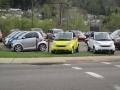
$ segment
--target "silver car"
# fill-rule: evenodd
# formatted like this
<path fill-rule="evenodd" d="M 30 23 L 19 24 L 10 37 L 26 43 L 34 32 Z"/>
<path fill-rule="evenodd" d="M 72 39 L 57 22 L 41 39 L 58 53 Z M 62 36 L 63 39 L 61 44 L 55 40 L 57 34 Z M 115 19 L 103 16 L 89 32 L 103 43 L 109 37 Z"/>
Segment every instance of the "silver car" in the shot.
<path fill-rule="evenodd" d="M 20 52 L 24 50 L 33 50 L 46 51 L 47 47 L 47 43 L 44 39 L 40 32 L 38 31 L 31 31 L 27 32 L 20 36 L 15 40 L 14 39 L 11 45 L 12 48 L 11 48 L 13 51 Z"/>
<path fill-rule="evenodd" d="M 9 35 L 5 37 L 4 42 L 5 45 L 7 45 L 9 40 L 10 39 L 22 31 L 15 31 L 9 34 Z"/>

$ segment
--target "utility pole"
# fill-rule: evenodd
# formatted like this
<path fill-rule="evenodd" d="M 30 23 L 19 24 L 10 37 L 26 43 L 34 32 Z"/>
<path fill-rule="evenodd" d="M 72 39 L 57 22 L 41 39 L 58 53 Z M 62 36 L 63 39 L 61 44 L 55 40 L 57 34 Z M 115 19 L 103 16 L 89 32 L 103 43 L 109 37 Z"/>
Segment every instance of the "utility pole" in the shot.
<path fill-rule="evenodd" d="M 33 21 L 34 13 L 33 15 L 34 5 L 33 0 L 31 0 L 32 8 L 32 12 L 31 23 L 31 28 L 33 28 L 33 23 L 34 25 Z"/>
<path fill-rule="evenodd" d="M 63 7 L 63 3 L 59 3 L 59 24 L 61 27 L 62 23 L 62 19 Z"/>
<path fill-rule="evenodd" d="M 59 8 L 59 12 L 57 13 L 59 13 L 58 24 L 60 27 L 62 25 L 62 21 L 63 11 L 63 7 L 64 3 L 60 2 L 56 3 L 46 3 L 49 4 L 54 4 L 59 6 L 58 10 Z"/>

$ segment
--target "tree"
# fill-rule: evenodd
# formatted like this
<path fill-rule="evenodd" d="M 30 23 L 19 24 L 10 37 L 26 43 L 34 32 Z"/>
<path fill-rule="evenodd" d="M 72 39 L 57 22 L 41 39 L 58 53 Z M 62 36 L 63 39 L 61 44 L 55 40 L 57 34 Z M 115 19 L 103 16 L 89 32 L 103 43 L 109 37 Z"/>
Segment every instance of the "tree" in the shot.
<path fill-rule="evenodd" d="M 105 23 L 103 24 L 105 24 L 104 27 L 111 31 L 113 31 L 117 29 L 120 29 L 120 13 L 114 13 L 109 16 L 105 18 L 107 18 Z"/>

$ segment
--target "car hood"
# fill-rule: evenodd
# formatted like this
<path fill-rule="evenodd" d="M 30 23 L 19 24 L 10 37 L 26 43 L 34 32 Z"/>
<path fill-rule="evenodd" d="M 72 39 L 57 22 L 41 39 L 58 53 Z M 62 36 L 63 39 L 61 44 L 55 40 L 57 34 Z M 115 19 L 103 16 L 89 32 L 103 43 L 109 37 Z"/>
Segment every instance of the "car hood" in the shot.
<path fill-rule="evenodd" d="M 54 41 L 53 44 L 58 45 L 68 45 L 72 42 L 70 41 Z"/>
<path fill-rule="evenodd" d="M 115 43 L 112 41 L 95 41 L 95 42 L 100 44 L 101 45 L 111 45 Z"/>

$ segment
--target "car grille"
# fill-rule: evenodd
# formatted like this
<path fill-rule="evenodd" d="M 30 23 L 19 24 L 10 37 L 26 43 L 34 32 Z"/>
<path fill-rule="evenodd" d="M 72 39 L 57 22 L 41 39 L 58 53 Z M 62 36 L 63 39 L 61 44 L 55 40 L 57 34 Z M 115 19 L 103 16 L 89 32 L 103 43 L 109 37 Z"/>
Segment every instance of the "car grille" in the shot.
<path fill-rule="evenodd" d="M 56 45 L 56 47 L 66 47 L 66 45 Z"/>
<path fill-rule="evenodd" d="M 102 47 L 110 47 L 110 45 L 99 45 Z"/>

